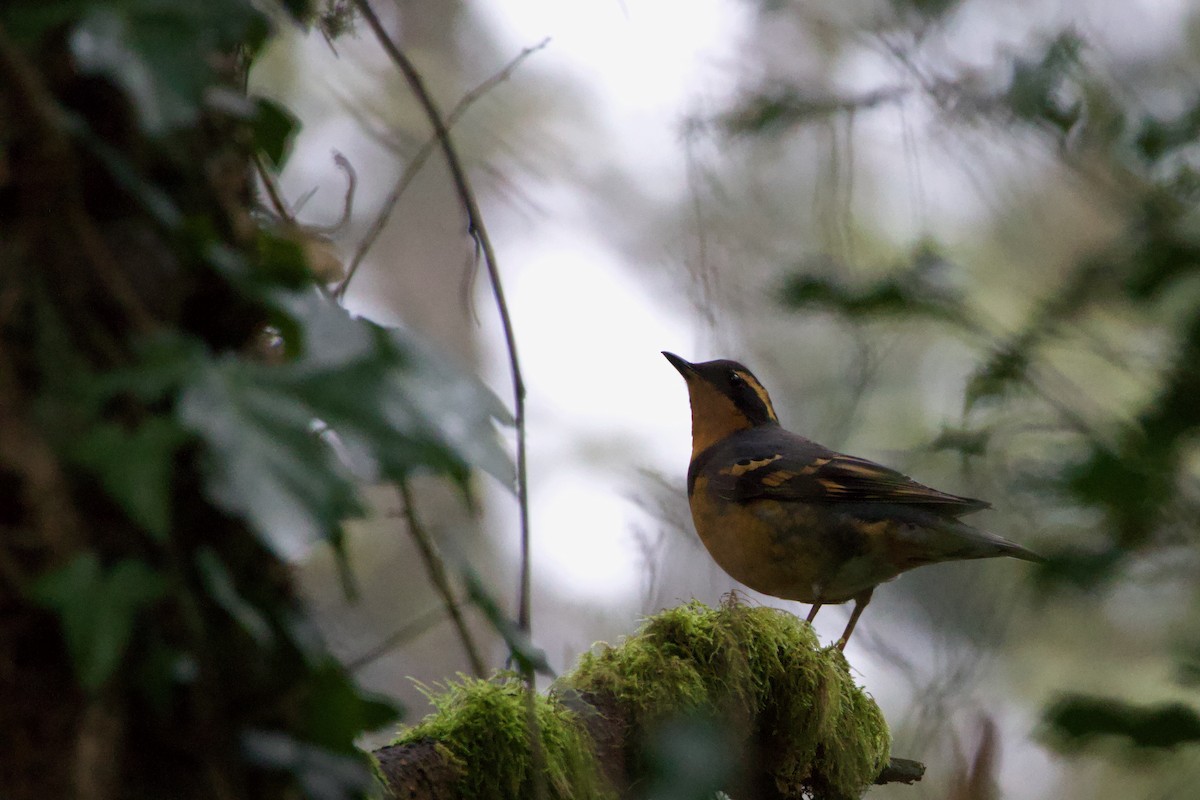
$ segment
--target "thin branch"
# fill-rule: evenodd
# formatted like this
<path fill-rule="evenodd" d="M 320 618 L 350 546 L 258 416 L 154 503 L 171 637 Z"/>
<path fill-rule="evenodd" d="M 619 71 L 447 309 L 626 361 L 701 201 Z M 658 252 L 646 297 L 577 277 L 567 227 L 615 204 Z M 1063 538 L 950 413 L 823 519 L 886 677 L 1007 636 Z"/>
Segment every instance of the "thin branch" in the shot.
<path fill-rule="evenodd" d="M 446 122 L 415 66 L 391 39 L 367 0 L 354 0 L 356 6 L 367 21 L 378 41 L 401 72 L 424 110 L 433 129 L 468 219 L 468 230 L 482 252 L 502 325 L 509 358 L 514 398 L 514 416 L 517 439 L 517 487 L 521 534 L 521 571 L 518 625 L 527 634 L 530 630 L 529 536 L 525 433 L 525 387 L 520 369 L 511 317 L 504 293 L 496 256 L 477 201 L 449 132 Z"/>
<path fill-rule="evenodd" d="M 875 785 L 882 785 L 890 783 L 898 783 L 911 784 L 921 780 L 925 772 L 925 764 L 914 760 L 898 758 L 891 758 L 874 782 Z"/>
<path fill-rule="evenodd" d="M 304 205 L 316 190 L 312 189 L 298 200 L 295 208 L 290 208 L 283 197 L 277 179 L 265 162 L 261 154 L 256 152 L 253 157 L 253 163 L 277 217 L 283 222 L 308 234 L 331 235 L 338 232 L 347 225 L 352 215 L 353 201 L 357 187 L 357 174 L 349 160 L 341 153 L 334 149 L 333 156 L 334 164 L 347 176 L 347 186 L 343 199 L 343 209 L 337 222 L 329 225 L 307 225 L 299 223 L 297 216 Z"/>
<path fill-rule="evenodd" d="M 518 626 L 527 636 L 531 629 L 530 541 L 526 460 L 525 387 L 519 364 L 513 327 L 501 280 L 497 259 L 478 204 L 448 130 L 445 119 L 413 64 L 388 35 L 367 0 L 354 0 L 356 7 L 367 21 L 380 44 L 403 75 L 423 108 L 434 130 L 468 220 L 468 230 L 482 252 L 504 334 L 508 353 L 514 401 L 514 424 L 516 431 L 516 449 L 517 493 L 519 509 L 521 564 L 520 568 Z M 529 714 L 527 730 L 533 767 L 533 799 L 542 800 L 547 796 L 545 760 L 535 714 Z M 527 668 L 524 675 L 531 710 L 536 690 L 533 669 Z"/>
<path fill-rule="evenodd" d="M 356 673 L 397 647 L 412 640 L 426 631 L 441 620 L 449 610 L 447 606 L 440 604 L 412 618 L 407 624 L 394 631 L 377 644 L 358 656 L 344 660 L 345 668 L 352 673 Z M 456 602 L 451 607 L 460 608 L 461 604 Z"/>
<path fill-rule="evenodd" d="M 403 514 L 410 532 L 420 552 L 430 579 L 441 597 L 461 640 L 473 673 L 480 678 L 486 677 L 487 670 L 456 601 L 446 573 L 444 564 L 429 535 L 420 521 L 416 513 L 415 503 L 407 480 L 400 480 L 397 485 L 403 505 Z"/>
<path fill-rule="evenodd" d="M 424 142 L 408 162 L 381 207 L 355 252 L 348 267 L 346 277 L 334 292 L 335 298 L 340 301 L 344 298 L 349 285 L 362 263 L 366 254 L 373 245 L 389 220 L 400 198 L 415 178 L 429 157 L 440 144 L 440 136 L 436 133 Z M 525 48 L 502 69 L 464 95 L 445 118 L 444 125 L 447 131 L 455 125 L 469 107 L 499 84 L 507 80 L 527 58 L 547 45 L 551 41 L 547 38 L 536 45 Z"/>
<path fill-rule="evenodd" d="M 342 212 L 338 221 L 332 225 L 324 226 L 310 226 L 310 230 L 320 233 L 330 235 L 338 232 L 348 225 L 353 213 L 353 202 L 357 187 L 357 174 L 347 157 L 334 149 L 333 158 L 335 165 L 347 176 L 347 187 L 344 194 Z"/>
<path fill-rule="evenodd" d="M 42 136 L 42 146 L 64 156 L 68 156 L 70 152 L 70 139 L 66 133 L 68 125 L 65 113 L 42 83 L 37 71 L 28 63 L 1 23 L 0 25 L 0 73 L 14 90 L 13 96 L 18 105 L 13 110 L 27 116 Z"/>
<path fill-rule="evenodd" d="M 255 152 L 253 156 L 253 163 L 277 216 L 282 220 L 291 223 L 295 222 L 293 214 L 283 199 L 276 180 L 266 166 L 260 153 Z"/>

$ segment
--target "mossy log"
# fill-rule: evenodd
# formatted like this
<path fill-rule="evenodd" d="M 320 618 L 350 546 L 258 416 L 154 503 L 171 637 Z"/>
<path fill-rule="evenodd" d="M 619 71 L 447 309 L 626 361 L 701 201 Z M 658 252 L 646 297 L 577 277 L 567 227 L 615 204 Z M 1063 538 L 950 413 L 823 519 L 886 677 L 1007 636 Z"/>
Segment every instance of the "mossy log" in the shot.
<path fill-rule="evenodd" d="M 649 618 L 636 635 L 583 656 L 578 666 L 535 700 L 544 781 L 540 788 L 546 798 L 627 798 L 647 776 L 646 746 L 670 721 L 699 715 L 714 722 L 731 748 L 723 754 L 732 767 L 722 788 L 736 798 L 841 800 L 860 797 L 872 783 L 918 781 L 925 768 L 916 762 L 890 758 L 890 735 L 878 706 L 853 680 L 841 651 L 820 646 L 810 626 L 783 610 L 745 605 L 732 598 L 715 610 L 695 601 Z M 500 675 L 488 681 L 465 679 L 430 694 L 437 711 L 374 754 L 392 798 L 496 800 L 534 796 L 534 762 L 527 732 L 528 696 L 517 677 Z"/>

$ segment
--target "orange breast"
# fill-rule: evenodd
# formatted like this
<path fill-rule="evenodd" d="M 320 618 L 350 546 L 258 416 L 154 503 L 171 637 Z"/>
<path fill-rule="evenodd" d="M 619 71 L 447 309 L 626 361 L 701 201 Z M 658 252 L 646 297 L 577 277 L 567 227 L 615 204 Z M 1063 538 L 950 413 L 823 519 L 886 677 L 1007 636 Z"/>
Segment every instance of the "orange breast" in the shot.
<path fill-rule="evenodd" d="M 755 591 L 777 597 L 804 602 L 839 603 L 880 582 L 891 579 L 903 569 L 890 558 L 888 523 L 855 524 L 848 518 L 808 504 L 765 501 L 737 503 L 723 501 L 711 494 L 707 478 L 697 478 L 690 501 L 695 528 L 709 553 L 727 574 Z"/>

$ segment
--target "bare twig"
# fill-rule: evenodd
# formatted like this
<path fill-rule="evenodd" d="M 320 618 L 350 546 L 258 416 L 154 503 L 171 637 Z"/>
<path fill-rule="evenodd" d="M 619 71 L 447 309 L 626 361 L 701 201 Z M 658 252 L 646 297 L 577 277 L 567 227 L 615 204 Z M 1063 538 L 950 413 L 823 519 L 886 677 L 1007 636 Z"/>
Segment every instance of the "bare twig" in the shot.
<path fill-rule="evenodd" d="M 414 65 L 390 38 L 367 0 L 354 0 L 356 6 L 368 23 L 379 42 L 405 78 L 424 110 L 433 128 L 468 219 L 468 230 L 482 251 L 503 329 L 509 358 L 514 398 L 514 420 L 517 436 L 517 487 L 521 534 L 521 570 L 518 624 L 527 634 L 530 629 L 529 533 L 525 441 L 525 388 L 516 351 L 515 336 L 494 250 L 475 196 L 453 143 L 444 118 Z"/>
<path fill-rule="evenodd" d="M 81 549 L 84 538 L 83 527 L 59 460 L 26 409 L 15 363 L 0 342 L 0 429 L 5 432 L 0 438 L 0 469 L 20 477 L 22 495 L 19 501 L 13 498 L 6 502 L 23 502 L 30 512 L 30 518 L 43 546 L 47 549 L 52 567 L 60 566 Z M 8 571 L 19 569 L 6 552 L 5 565 Z"/>
<path fill-rule="evenodd" d="M 914 760 L 897 758 L 891 758 L 889 762 L 874 781 L 875 785 L 882 785 L 890 783 L 900 783 L 911 784 L 921 780 L 925 771 L 925 765 Z"/>
<path fill-rule="evenodd" d="M 404 625 L 394 631 L 377 644 L 358 656 L 344 660 L 345 668 L 352 673 L 356 673 L 400 645 L 410 641 L 423 633 L 441 620 L 448 612 L 448 606 L 440 604 L 412 618 Z M 451 607 L 460 608 L 462 604 L 455 602 Z"/>
<path fill-rule="evenodd" d="M 15 43 L 9 36 L 4 26 L 0 24 L 0 73 L 14 90 L 13 97 L 18 105 L 13 110 L 27 116 L 43 136 L 42 146 L 53 149 L 66 156 L 70 150 L 70 141 L 66 133 L 67 125 L 65 114 L 54 98 L 43 85 L 36 71 L 23 56 Z"/>
<path fill-rule="evenodd" d="M 347 176 L 347 187 L 344 194 L 342 212 L 338 221 L 332 225 L 324 226 L 311 226 L 310 229 L 316 232 L 326 234 L 334 234 L 347 226 L 353 214 L 353 202 L 357 187 L 357 174 L 347 157 L 334 149 L 333 158 L 335 165 Z"/>
<path fill-rule="evenodd" d="M 121 702 L 119 692 L 111 686 L 112 681 L 98 696 L 91 698 L 84 708 L 76 732 L 72 776 L 76 799 L 81 800 L 109 800 L 119 796 L 121 755 L 126 743 L 126 710 Z"/>
<path fill-rule="evenodd" d="M 296 218 L 301 208 L 316 190 L 311 190 L 298 201 L 295 208 L 290 208 L 284 199 L 278 185 L 278 181 L 267 166 L 259 153 L 254 154 L 253 161 L 257 172 L 266 190 L 276 215 L 280 220 L 300 229 L 309 234 L 331 235 L 337 232 L 347 225 L 352 215 L 354 197 L 357 187 L 357 174 L 349 160 L 341 153 L 334 149 L 333 156 L 334 163 L 347 177 L 347 187 L 344 194 L 342 211 L 337 222 L 329 225 L 302 225 Z"/>
<path fill-rule="evenodd" d="M 283 199 L 275 178 L 267 168 L 260 153 L 256 152 L 253 157 L 254 166 L 265 189 L 277 216 L 282 220 L 294 224 L 294 216 Z"/>
<path fill-rule="evenodd" d="M 514 424 L 516 431 L 516 450 L 517 492 L 519 511 L 521 564 L 518 609 L 518 627 L 528 635 L 531 629 L 530 541 L 526 461 L 525 386 L 521 373 L 512 323 L 501 280 L 497 259 L 478 204 L 448 130 L 444 117 L 413 64 L 388 35 L 367 0 L 354 0 L 355 5 L 394 64 L 402 73 L 433 127 L 468 220 L 468 231 L 482 252 L 504 334 L 508 353 L 514 401 Z M 530 750 L 533 767 L 533 799 L 542 800 L 547 796 L 545 761 L 535 713 L 527 719 Z M 531 712 L 536 690 L 532 668 L 526 668 L 524 676 Z"/>
<path fill-rule="evenodd" d="M 453 595 L 441 556 L 436 550 L 430 536 L 418 518 L 410 486 L 407 480 L 400 480 L 397 485 L 403 505 L 403 514 L 410 532 L 420 552 L 430 579 L 436 589 L 441 596 L 445 607 L 459 635 L 472 670 L 476 677 L 486 677 L 487 670 Z"/>
<path fill-rule="evenodd" d="M 342 300 L 351 282 L 369 250 L 380 235 L 400 199 L 434 150 L 440 146 L 440 136 L 436 133 L 424 142 L 408 162 L 381 207 L 380 211 L 372 222 L 352 258 L 345 278 L 335 291 L 335 299 Z M 526 58 L 548 45 L 548 37 L 536 45 L 525 48 L 502 69 L 464 95 L 445 118 L 444 125 L 447 131 L 454 126 L 470 106 L 496 86 L 508 79 Z"/>

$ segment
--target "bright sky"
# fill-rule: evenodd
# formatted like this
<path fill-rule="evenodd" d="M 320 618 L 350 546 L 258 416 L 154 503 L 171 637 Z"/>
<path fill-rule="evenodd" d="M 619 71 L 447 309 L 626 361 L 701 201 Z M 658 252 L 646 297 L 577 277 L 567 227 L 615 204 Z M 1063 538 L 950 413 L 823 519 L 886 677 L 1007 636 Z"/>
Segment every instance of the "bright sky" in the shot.
<path fill-rule="evenodd" d="M 642 466 L 683 477 L 690 448 L 690 416 L 683 382 L 658 351 L 666 349 L 697 359 L 692 321 L 677 313 L 680 304 L 662 302 L 629 276 L 635 272 L 583 219 L 555 215 L 556 203 L 530 229 L 502 243 L 502 258 L 522 363 L 529 390 L 531 517 L 535 540 L 534 568 L 539 580 L 555 580 L 561 589 L 611 603 L 635 596 L 644 574 L 631 532 L 643 516 L 625 497 Z M 502 47 L 515 52 L 548 36 L 552 41 L 529 66 L 566 75 L 581 84 L 605 129 L 607 149 L 592 156 L 613 160 L 612 167 L 673 195 L 686 184 L 679 127 L 700 85 L 708 96 L 721 90 L 721 64 L 737 40 L 741 7 L 718 0 L 629 3 L 599 0 L 564 3 L 551 0 L 526 0 L 480 5 L 492 14 Z M 505 386 L 504 352 L 496 349 L 490 356 L 495 387 Z M 592 448 L 619 452 L 600 467 L 582 451 Z"/>

